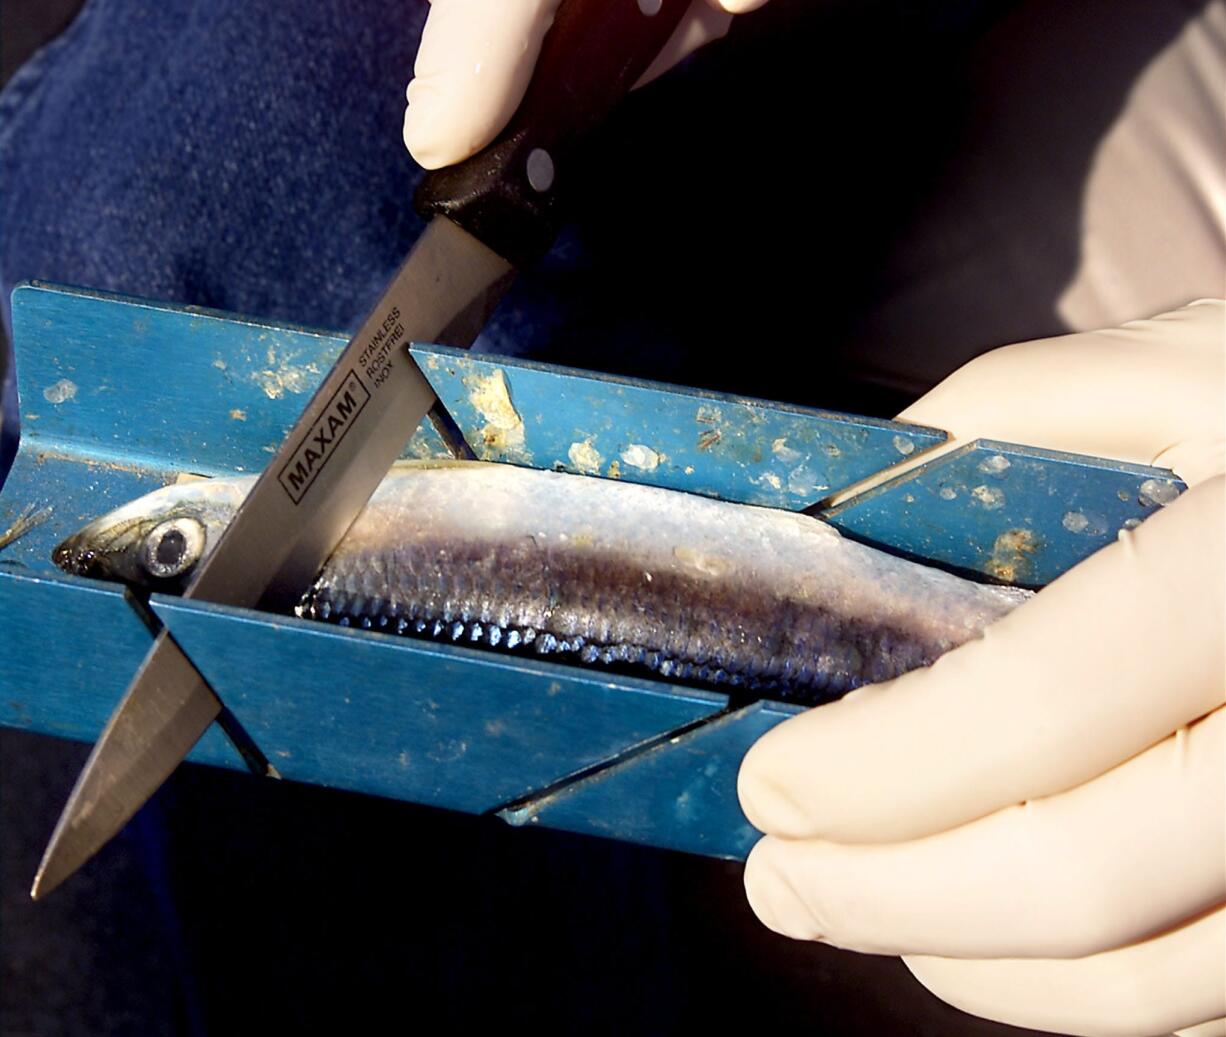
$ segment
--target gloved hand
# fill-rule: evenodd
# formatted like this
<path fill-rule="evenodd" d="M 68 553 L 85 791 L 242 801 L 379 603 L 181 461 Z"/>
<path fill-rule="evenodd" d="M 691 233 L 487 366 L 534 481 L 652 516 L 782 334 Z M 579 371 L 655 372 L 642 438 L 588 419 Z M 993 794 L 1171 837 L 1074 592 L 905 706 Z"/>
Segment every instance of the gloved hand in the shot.
<path fill-rule="evenodd" d="M 462 161 L 488 145 L 508 122 L 524 96 L 545 35 L 562 0 L 434 0 L 423 30 L 412 81 L 408 87 L 404 134 L 405 145 L 421 167 L 434 169 Z M 759 7 L 767 0 L 694 0 L 670 39 L 637 85 L 649 82 L 704 44 L 725 35 L 733 15 Z"/>
<path fill-rule="evenodd" d="M 1225 306 L 1202 301 L 1151 320 L 998 349 L 966 365 L 900 416 L 949 430 L 957 443 L 987 437 L 1174 468 L 1190 487 L 1180 498 L 1056 581 L 977 640 L 898 680 L 863 689 L 783 723 L 753 746 L 740 771 L 739 792 L 746 816 L 766 834 L 750 855 L 744 879 L 750 903 L 764 924 L 786 935 L 868 952 L 903 955 L 912 972 L 936 995 L 969 1012 L 1010 1023 L 1074 1034 L 1151 1035 L 1217 1020 L 1202 1032 L 1226 1033 L 1226 639 L 1223 479 Z"/>

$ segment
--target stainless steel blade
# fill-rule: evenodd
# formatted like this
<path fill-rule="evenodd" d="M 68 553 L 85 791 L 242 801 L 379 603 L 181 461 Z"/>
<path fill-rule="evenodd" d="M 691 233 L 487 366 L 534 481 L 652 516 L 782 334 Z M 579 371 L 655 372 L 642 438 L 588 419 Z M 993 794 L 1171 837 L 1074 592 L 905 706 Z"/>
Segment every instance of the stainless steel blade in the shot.
<path fill-rule="evenodd" d="M 406 350 L 411 341 L 433 341 L 459 346 L 470 346 L 513 278 L 512 266 L 448 219 L 433 219 L 376 307 L 353 337 L 245 501 L 217 547 L 186 592 L 187 597 L 245 606 L 286 607 L 308 586 L 435 401 L 434 393 Z M 169 636 L 159 635 L 86 764 L 50 841 L 31 892 L 34 897 L 45 895 L 100 849 L 156 790 L 221 710 L 219 700 Z"/>
<path fill-rule="evenodd" d="M 114 711 L 87 761 L 56 826 L 33 883 L 31 894 L 36 899 L 58 886 L 110 839 L 175 769 L 221 711 L 221 702 L 163 629 L 118 708 Z"/>

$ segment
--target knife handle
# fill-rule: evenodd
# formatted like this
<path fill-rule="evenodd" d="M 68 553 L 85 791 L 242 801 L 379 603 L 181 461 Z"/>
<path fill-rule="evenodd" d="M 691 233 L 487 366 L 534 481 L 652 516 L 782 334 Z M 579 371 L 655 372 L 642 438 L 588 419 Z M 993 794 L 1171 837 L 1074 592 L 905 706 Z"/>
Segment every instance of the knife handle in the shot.
<path fill-rule="evenodd" d="M 564 0 L 544 40 L 536 68 L 523 100 L 501 136 L 480 153 L 459 164 L 429 173 L 419 184 L 413 203 L 423 217 L 446 216 L 518 268 L 547 253 L 560 227 L 559 188 L 565 189 L 572 154 L 629 90 L 661 50 L 689 6 L 691 0 Z"/>

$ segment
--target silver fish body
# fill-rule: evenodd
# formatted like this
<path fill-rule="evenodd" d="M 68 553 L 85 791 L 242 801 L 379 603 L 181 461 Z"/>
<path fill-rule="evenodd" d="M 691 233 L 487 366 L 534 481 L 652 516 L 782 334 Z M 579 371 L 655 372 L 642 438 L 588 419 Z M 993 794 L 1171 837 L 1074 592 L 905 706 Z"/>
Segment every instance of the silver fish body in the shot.
<path fill-rule="evenodd" d="M 417 634 L 602 663 L 646 667 L 670 678 L 744 687 L 813 702 L 923 666 L 973 637 L 1029 596 L 1023 591 L 981 585 L 894 557 L 844 538 L 830 527 L 808 516 L 717 501 L 647 486 L 500 465 L 427 462 L 394 467 L 295 610 L 304 617 L 395 633 Z M 186 581 L 214 543 L 253 480 L 236 478 L 168 486 L 90 524 L 56 550 L 56 561 L 71 570 L 164 587 Z"/>

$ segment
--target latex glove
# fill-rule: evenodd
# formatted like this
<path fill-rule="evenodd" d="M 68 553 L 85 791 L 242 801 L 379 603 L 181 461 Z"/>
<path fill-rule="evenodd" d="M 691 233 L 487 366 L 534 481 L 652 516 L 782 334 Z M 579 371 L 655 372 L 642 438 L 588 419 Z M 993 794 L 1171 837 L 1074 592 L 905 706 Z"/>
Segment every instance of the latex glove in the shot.
<path fill-rule="evenodd" d="M 408 104 L 404 124 L 404 144 L 423 168 L 434 169 L 464 160 L 490 143 L 507 123 L 524 96 L 545 35 L 562 0 L 432 0 L 407 93 Z M 694 0 L 672 36 L 637 85 L 645 84 L 704 44 L 725 35 L 733 15 L 762 6 L 767 0 Z"/>
<path fill-rule="evenodd" d="M 1019 1025 L 1076 1034 L 1158 1034 L 1226 1016 L 1226 668 L 1223 547 L 1224 305 L 1203 301 L 1149 321 L 998 349 L 964 366 L 901 416 L 949 430 L 957 444 L 981 436 L 1171 467 L 1191 486 L 1180 498 L 1060 578 L 977 640 L 902 678 L 858 691 L 779 725 L 752 747 L 740 771 L 739 792 L 746 817 L 767 834 L 752 851 L 744 874 L 749 901 L 763 922 L 780 933 L 862 951 L 904 955 L 913 973 L 936 995 L 968 1012 Z"/>

